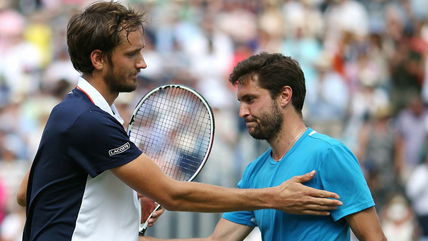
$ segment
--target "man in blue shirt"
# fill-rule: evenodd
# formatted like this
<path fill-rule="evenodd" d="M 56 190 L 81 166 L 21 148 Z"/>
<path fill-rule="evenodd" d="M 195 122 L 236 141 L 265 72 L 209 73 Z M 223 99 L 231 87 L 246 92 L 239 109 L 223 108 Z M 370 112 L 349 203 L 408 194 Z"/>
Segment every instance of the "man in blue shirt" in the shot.
<path fill-rule="evenodd" d="M 336 194 L 307 187 L 300 183 L 312 179 L 313 174 L 307 174 L 285 182 L 273 188 L 255 189 L 232 189 L 197 183 L 175 181 L 164 175 L 156 164 L 132 143 L 122 125 L 123 121 L 113 103 L 120 92 L 129 92 L 136 89 L 138 72 L 147 67 L 141 51 L 145 47 L 142 15 L 116 2 L 96 2 L 71 18 L 67 30 L 67 44 L 73 66 L 82 74 L 76 87 L 52 111 L 48 120 L 35 158 L 28 176 L 24 181 L 18 197 L 19 202 L 26 205 L 27 218 L 23 237 L 23 241 L 81 241 L 126 241 L 137 240 L 140 210 L 137 192 L 142 193 L 170 210 L 218 212 L 267 208 L 279 209 L 283 211 L 323 215 L 342 203 L 329 198 L 339 198 Z"/>
<path fill-rule="evenodd" d="M 306 92 L 304 75 L 298 63 L 291 58 L 278 54 L 261 53 L 239 63 L 235 68 L 230 77 L 231 83 L 237 85 L 237 97 L 240 103 L 239 115 L 245 120 L 248 131 L 255 139 L 264 139 L 270 144 L 270 148 L 247 167 L 238 185 L 240 189 L 257 188 L 263 188 L 275 186 L 292 177 L 315 169 L 318 174 L 305 185 L 319 189 L 330 190 L 340 195 L 343 205 L 332 211 L 329 216 L 298 215 L 272 209 L 265 209 L 250 211 L 239 211 L 226 213 L 217 225 L 213 233 L 209 238 L 192 240 L 223 240 L 234 241 L 243 240 L 255 226 L 259 227 L 264 241 L 291 241 L 350 240 L 350 228 L 360 240 L 386 240 L 377 217 L 372 197 L 359 165 L 358 161 L 349 149 L 337 140 L 317 132 L 305 125 L 302 115 L 302 109 Z M 148 238 L 144 240 L 158 240 Z"/>

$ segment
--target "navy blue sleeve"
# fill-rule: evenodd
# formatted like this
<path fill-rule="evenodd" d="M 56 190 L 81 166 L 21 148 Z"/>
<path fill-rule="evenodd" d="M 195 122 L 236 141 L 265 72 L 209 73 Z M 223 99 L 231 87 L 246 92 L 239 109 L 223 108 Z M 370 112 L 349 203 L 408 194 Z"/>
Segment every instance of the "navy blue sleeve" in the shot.
<path fill-rule="evenodd" d="M 125 164 L 135 159 L 142 153 L 129 139 L 129 137 L 121 124 L 108 114 L 100 110 L 88 110 L 80 116 L 66 133 L 69 142 L 67 154 L 83 168 L 90 176 L 94 177 L 106 170 L 114 168 Z"/>

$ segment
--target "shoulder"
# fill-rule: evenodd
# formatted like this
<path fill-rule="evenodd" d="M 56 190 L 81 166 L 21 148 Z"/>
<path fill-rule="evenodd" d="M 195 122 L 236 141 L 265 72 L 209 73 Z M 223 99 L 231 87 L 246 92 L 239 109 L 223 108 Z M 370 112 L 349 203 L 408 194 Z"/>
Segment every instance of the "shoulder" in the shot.
<path fill-rule="evenodd" d="M 312 149 L 310 150 L 319 151 L 325 151 L 340 148 L 346 148 L 346 146 L 339 140 L 324 134 L 318 132 L 314 130 L 311 130 L 309 134 L 307 135 L 307 139 L 305 143 L 306 147 Z"/>
<path fill-rule="evenodd" d="M 320 133 L 315 130 L 310 129 L 308 135 L 309 140 L 313 142 L 317 142 L 318 144 L 325 145 L 329 146 L 334 145 L 340 144 L 340 141 L 334 138 L 324 134 Z"/>
<path fill-rule="evenodd" d="M 84 136 L 99 132 L 103 132 L 112 128 L 124 129 L 123 127 L 114 117 L 102 110 L 89 100 L 86 96 L 82 95 L 79 91 L 74 90 L 68 94 L 61 103 L 54 107 L 48 121 L 48 125 L 52 128 L 58 129 L 69 134 L 69 136 Z"/>
<path fill-rule="evenodd" d="M 316 159 L 319 160 L 322 166 L 325 165 L 330 165 L 342 163 L 353 163 L 358 164 L 358 161 L 355 156 L 352 152 L 344 143 L 337 139 L 331 137 L 327 135 L 319 133 L 315 131 L 311 131 L 308 135 L 305 141 L 305 153 L 311 153 L 315 156 L 319 158 Z"/>
<path fill-rule="evenodd" d="M 96 105 L 92 103 L 90 99 L 82 94 L 79 90 L 74 89 L 66 95 L 64 99 L 58 104 L 53 108 L 50 118 L 56 119 L 54 120 L 71 122 L 78 118 L 82 114 L 89 110 L 93 110 L 100 109 Z"/>
<path fill-rule="evenodd" d="M 82 112 L 76 117 L 74 121 L 70 126 L 67 132 L 70 137 L 74 136 L 80 140 L 83 138 L 87 138 L 87 140 L 99 140 L 105 138 L 109 138 L 126 135 L 126 132 L 124 128 L 116 119 L 100 109 L 91 109 L 86 110 Z"/>

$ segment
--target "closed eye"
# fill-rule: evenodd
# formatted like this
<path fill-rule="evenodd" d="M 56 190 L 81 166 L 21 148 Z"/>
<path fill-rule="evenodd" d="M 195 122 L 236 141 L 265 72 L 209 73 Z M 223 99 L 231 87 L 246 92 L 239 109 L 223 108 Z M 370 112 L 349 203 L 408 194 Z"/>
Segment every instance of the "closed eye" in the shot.
<path fill-rule="evenodd" d="M 133 57 L 138 54 L 139 51 L 133 51 L 135 52 L 130 52 L 126 54 L 128 57 Z"/>
<path fill-rule="evenodd" d="M 238 99 L 239 102 L 243 102 L 249 104 L 253 103 L 256 99 L 256 96 L 250 95 L 245 95 Z"/>

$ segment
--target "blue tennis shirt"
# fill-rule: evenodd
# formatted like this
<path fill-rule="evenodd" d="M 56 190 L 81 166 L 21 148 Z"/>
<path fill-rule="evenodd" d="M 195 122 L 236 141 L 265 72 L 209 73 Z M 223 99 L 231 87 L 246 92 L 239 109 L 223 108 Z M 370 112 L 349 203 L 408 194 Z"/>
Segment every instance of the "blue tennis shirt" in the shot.
<path fill-rule="evenodd" d="M 316 132 L 309 127 L 288 153 L 278 162 L 271 158 L 271 149 L 268 150 L 247 167 L 238 185 L 239 188 L 260 188 L 276 186 L 295 176 L 304 174 L 313 170 L 317 172 L 313 179 L 304 184 L 314 188 L 336 192 L 344 204 L 336 210 L 331 212 L 330 216 L 293 215 L 272 209 L 265 209 L 253 211 L 242 211 L 225 213 L 223 217 L 230 221 L 249 226 L 259 226 L 264 241 L 317 241 L 350 240 L 350 229 L 344 217 L 374 206 L 374 202 L 358 162 L 350 150 L 337 140 Z"/>
<path fill-rule="evenodd" d="M 27 193 L 27 219 L 24 231 L 23 240 L 44 240 L 48 241 L 83 240 L 89 241 L 110 240 L 137 240 L 139 213 L 139 206 L 137 197 L 135 192 L 113 174 L 110 169 L 126 164 L 139 156 L 141 152 L 130 140 L 114 107 L 109 106 L 101 94 L 84 79 L 80 79 L 77 88 L 73 89 L 52 111 L 48 120 L 35 158 L 31 169 Z"/>

